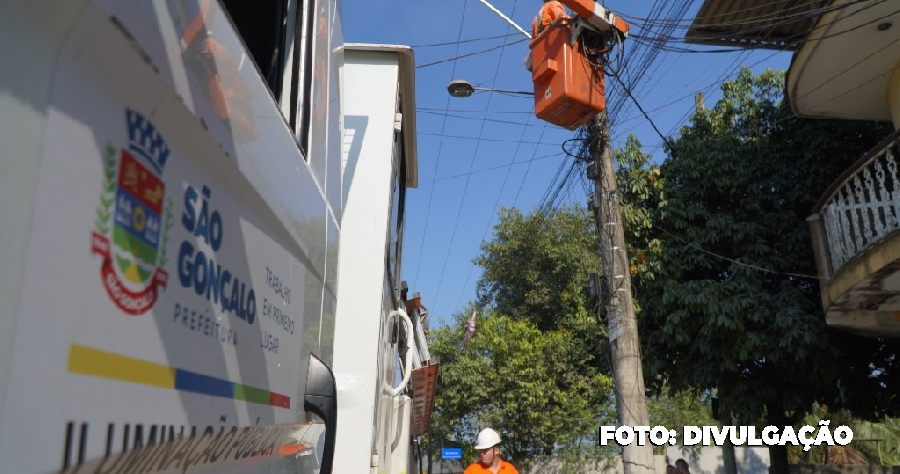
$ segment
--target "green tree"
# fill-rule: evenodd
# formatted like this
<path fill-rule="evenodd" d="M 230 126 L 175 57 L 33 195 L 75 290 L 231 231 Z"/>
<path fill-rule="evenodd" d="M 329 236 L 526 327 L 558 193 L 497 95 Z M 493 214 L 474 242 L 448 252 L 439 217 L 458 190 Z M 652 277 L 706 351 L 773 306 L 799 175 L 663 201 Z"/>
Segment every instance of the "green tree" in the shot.
<path fill-rule="evenodd" d="M 589 299 L 589 280 L 591 273 L 600 272 L 599 244 L 593 229 L 592 220 L 583 206 L 568 206 L 525 215 L 516 209 L 501 209 L 492 240 L 483 243 L 481 253 L 473 260 L 484 270 L 477 286 L 479 305 L 494 307 L 501 313 L 517 319 L 531 321 L 540 331 L 569 331 L 573 340 L 565 349 L 566 359 L 573 364 L 567 371 L 579 376 L 592 377 L 598 372 L 610 374 L 606 328 L 596 322 L 596 302 Z"/>
<path fill-rule="evenodd" d="M 588 305 L 588 275 L 600 270 L 599 246 L 589 217 L 584 207 L 565 207 L 524 216 L 518 209 L 500 209 L 499 222 L 495 227 L 493 239 L 483 244 L 481 253 L 474 261 L 484 270 L 477 286 L 477 292 L 482 305 L 491 304 L 504 313 L 532 321 L 540 330 L 551 330 L 583 325 L 588 320 L 593 321 L 593 308 Z"/>
<path fill-rule="evenodd" d="M 900 419 L 885 417 L 869 421 L 856 418 L 847 410 L 831 410 L 828 406 L 816 405 L 809 414 L 794 427 L 798 430 L 803 425 L 815 426 L 820 420 L 830 420 L 830 427 L 832 431 L 838 426 L 845 425 L 851 428 L 854 440 L 847 446 L 813 446 L 805 452 L 803 447 L 788 446 L 788 456 L 792 464 L 809 464 L 813 465 L 830 464 L 851 464 L 900 465 Z"/>
<path fill-rule="evenodd" d="M 660 167 L 651 162 L 651 157 L 641 151 L 641 143 L 632 135 L 627 138 L 625 147 L 614 151 L 614 160 L 617 165 L 616 174 L 617 186 L 622 197 L 620 208 L 622 215 L 627 251 L 629 257 L 636 313 L 640 313 L 641 296 L 638 292 L 646 286 L 645 282 L 652 282 L 660 272 L 660 253 L 662 249 L 662 241 L 659 230 L 654 224 L 654 215 L 665 205 L 663 185 Z"/>
<path fill-rule="evenodd" d="M 475 452 L 471 447 L 478 430 L 491 426 L 501 434 L 503 455 L 522 468 L 537 457 L 564 454 L 580 455 L 595 450 L 597 425 L 596 414 L 598 407 L 604 406 L 611 388 L 609 378 L 597 372 L 591 377 L 572 375 L 570 355 L 565 349 L 572 343 L 571 334 L 565 331 L 540 331 L 531 321 L 509 317 L 489 307 L 478 318 L 476 333 L 465 348 L 462 344 L 462 327 L 468 315 L 461 312 L 451 326 L 432 330 L 429 336 L 432 355 L 443 363 L 433 418 L 434 436 L 456 440 L 464 445 L 464 460 L 475 460 Z"/>
<path fill-rule="evenodd" d="M 663 426 L 676 429 L 680 434 L 685 426 L 692 426 L 715 425 L 716 421 L 712 417 L 710 406 L 710 395 L 698 393 L 688 390 L 671 395 L 664 392 L 648 399 L 647 404 L 651 426 Z"/>
<path fill-rule="evenodd" d="M 767 424 L 786 426 L 798 421 L 816 401 L 841 404 L 866 413 L 896 409 L 896 369 L 895 346 L 830 330 L 824 322 L 806 218 L 826 187 L 868 149 L 890 133 L 886 127 L 871 123 L 799 119 L 781 99 L 784 73 L 768 71 L 756 77 L 745 69 L 736 79 L 722 84 L 723 98 L 711 109 L 698 111 L 667 148 L 670 157 L 661 168 L 662 187 L 652 215 L 652 227 L 637 244 L 658 241 L 656 275 L 637 279 L 636 296 L 641 304 L 640 325 L 645 368 L 651 386 L 669 385 L 673 390 L 717 390 L 723 423 L 752 424 L 765 418 Z M 783 446 L 771 448 L 772 472 L 787 473 L 787 453 Z"/>
<path fill-rule="evenodd" d="M 856 441 L 851 443 L 854 448 L 864 454 L 869 464 L 900 466 L 900 418 L 882 417 L 879 421 L 870 421 L 854 419 L 847 423 L 853 431 Z"/>
<path fill-rule="evenodd" d="M 584 206 L 565 206 L 525 216 L 516 209 L 501 209 L 492 240 L 483 244 L 481 254 L 474 260 L 484 271 L 477 285 L 480 304 L 494 307 L 501 313 L 517 319 L 532 321 L 541 331 L 568 331 L 571 335 L 571 342 L 562 350 L 569 365 L 562 367 L 576 379 L 580 377 L 592 378 L 598 373 L 611 374 L 606 327 L 597 322 L 597 301 L 591 301 L 589 286 L 590 275 L 601 271 L 598 240 L 594 231 L 593 220 Z"/>
<path fill-rule="evenodd" d="M 502 209 L 491 240 L 483 244 L 481 254 L 474 260 L 484 271 L 478 283 L 478 308 L 482 309 L 477 322 L 478 331 L 464 350 L 461 345 L 463 323 L 471 313 L 472 308 L 457 315 L 454 325 L 431 335 L 432 352 L 442 361 L 442 380 L 436 404 L 436 424 L 449 439 L 471 442 L 480 427 L 493 426 L 506 438 L 504 451 L 516 461 L 525 462 L 539 456 L 576 456 L 596 453 L 598 429 L 602 419 L 610 420 L 611 380 L 607 375 L 609 363 L 604 347 L 607 338 L 604 328 L 597 324 L 594 305 L 588 298 L 589 273 L 599 271 L 598 246 L 587 211 L 580 207 L 565 207 L 526 216 L 514 209 Z"/>

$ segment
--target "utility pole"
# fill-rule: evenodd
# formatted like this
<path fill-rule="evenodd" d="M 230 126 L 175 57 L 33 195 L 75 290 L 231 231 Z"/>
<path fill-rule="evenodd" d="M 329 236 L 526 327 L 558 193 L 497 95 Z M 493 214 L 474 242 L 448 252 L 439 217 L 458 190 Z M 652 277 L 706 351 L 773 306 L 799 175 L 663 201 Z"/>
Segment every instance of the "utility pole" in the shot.
<path fill-rule="evenodd" d="M 594 211 L 595 223 L 599 237 L 606 292 L 601 291 L 601 301 L 608 319 L 608 328 L 619 426 L 649 426 L 639 342 L 632 298 L 629 261 L 626 250 L 617 188 L 613 164 L 603 78 L 603 64 L 608 63 L 608 53 L 626 39 L 630 28 L 626 22 L 594 0 L 560 0 L 579 18 L 563 30 L 555 28 L 538 35 L 530 44 L 535 98 L 535 115 L 544 120 L 573 130 L 594 112 L 593 120 L 587 122 L 588 149 L 592 158 L 588 171 L 588 178 L 594 181 L 595 189 L 590 198 L 590 208 Z M 633 442 L 623 448 L 624 474 L 652 474 L 654 470 L 652 444 Z M 604 46 L 587 51 L 584 47 L 574 47 L 573 34 L 585 42 L 582 27 Z M 549 41 L 560 36 L 570 41 Z M 553 73 L 559 68 L 560 74 Z"/>
<path fill-rule="evenodd" d="M 649 426 L 639 341 L 632 297 L 629 260 L 626 251 L 615 171 L 613 164 L 607 111 L 596 114 L 592 127 L 588 128 L 589 149 L 593 159 L 588 168 L 588 178 L 593 180 L 595 189 L 591 198 L 600 245 L 606 292 L 600 292 L 606 299 L 601 301 L 608 319 L 608 328 L 619 426 Z M 633 442 L 628 446 L 623 446 L 623 465 L 625 474 L 651 474 L 654 470 L 652 446 L 647 441 L 643 447 Z"/>

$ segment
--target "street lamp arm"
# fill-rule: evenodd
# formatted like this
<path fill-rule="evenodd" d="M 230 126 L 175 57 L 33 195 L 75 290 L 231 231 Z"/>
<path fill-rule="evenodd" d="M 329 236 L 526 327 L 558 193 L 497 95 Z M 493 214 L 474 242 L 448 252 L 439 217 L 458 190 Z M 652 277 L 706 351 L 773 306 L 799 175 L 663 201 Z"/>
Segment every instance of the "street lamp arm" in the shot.
<path fill-rule="evenodd" d="M 448 91 L 451 96 L 460 98 L 469 97 L 477 90 L 480 91 L 489 91 L 513 95 L 534 96 L 533 92 L 499 89 L 477 87 L 464 80 L 458 79 L 450 82 L 447 88 Z"/>
<path fill-rule="evenodd" d="M 511 90 L 497 89 L 484 89 L 475 87 L 475 90 L 491 91 L 501 93 L 517 95 L 530 96 L 534 96 L 534 92 L 522 91 Z"/>

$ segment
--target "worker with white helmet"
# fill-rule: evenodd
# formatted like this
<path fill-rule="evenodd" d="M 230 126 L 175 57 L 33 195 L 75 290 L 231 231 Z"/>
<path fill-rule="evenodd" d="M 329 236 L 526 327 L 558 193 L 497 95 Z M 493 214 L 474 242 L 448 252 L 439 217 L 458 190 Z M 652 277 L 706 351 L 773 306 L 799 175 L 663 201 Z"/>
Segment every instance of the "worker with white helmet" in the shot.
<path fill-rule="evenodd" d="M 475 448 L 478 452 L 478 461 L 469 465 L 464 472 L 464 474 L 481 474 L 488 473 L 497 474 L 501 473 L 506 474 L 518 474 L 516 468 L 510 463 L 501 459 L 499 451 L 499 446 L 501 439 L 498 433 L 489 427 L 479 432 L 476 443 Z"/>

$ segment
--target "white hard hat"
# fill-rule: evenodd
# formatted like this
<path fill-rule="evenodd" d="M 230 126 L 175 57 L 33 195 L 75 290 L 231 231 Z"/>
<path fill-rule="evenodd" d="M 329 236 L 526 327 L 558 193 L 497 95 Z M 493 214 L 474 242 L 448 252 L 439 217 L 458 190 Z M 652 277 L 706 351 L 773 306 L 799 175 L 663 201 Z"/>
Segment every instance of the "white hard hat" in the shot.
<path fill-rule="evenodd" d="M 486 428 L 480 432 L 477 438 L 477 442 L 474 448 L 477 450 L 480 450 L 490 448 L 500 444 L 501 440 L 499 434 L 491 428 Z"/>

